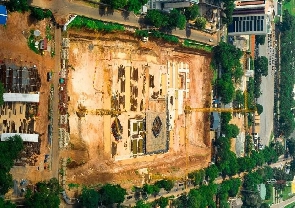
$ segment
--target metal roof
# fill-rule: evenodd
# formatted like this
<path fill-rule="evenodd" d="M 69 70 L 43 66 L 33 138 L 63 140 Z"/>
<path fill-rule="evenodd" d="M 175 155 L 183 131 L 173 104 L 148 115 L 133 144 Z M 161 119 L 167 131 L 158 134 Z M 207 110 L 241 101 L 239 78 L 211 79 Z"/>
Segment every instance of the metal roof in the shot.
<path fill-rule="evenodd" d="M 37 94 L 31 94 L 15 93 L 4 93 L 3 96 L 4 102 L 39 102 L 39 93 Z"/>
<path fill-rule="evenodd" d="M 38 142 L 38 140 L 39 134 L 27 134 L 11 133 L 2 133 L 1 136 L 1 141 L 5 141 L 10 137 L 17 135 L 19 135 L 25 143 L 26 142 Z"/>

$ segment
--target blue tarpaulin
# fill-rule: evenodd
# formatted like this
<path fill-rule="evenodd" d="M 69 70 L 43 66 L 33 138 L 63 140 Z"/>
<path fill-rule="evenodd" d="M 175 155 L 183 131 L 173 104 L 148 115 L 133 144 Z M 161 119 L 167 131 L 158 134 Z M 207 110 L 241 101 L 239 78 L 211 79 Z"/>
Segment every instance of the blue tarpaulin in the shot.
<path fill-rule="evenodd" d="M 5 23 L 6 25 L 7 19 L 7 11 L 5 6 L 1 5 L 0 6 L 0 24 L 4 25 Z"/>

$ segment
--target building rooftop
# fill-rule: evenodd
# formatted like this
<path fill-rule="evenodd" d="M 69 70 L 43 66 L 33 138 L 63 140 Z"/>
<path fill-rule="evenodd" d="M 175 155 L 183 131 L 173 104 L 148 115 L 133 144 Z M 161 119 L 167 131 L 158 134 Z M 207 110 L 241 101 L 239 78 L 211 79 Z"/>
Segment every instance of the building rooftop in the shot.
<path fill-rule="evenodd" d="M 3 94 L 4 102 L 32 102 L 36 103 L 34 102 L 39 102 L 39 93 L 37 94 L 31 94 L 15 93 L 5 93 Z"/>

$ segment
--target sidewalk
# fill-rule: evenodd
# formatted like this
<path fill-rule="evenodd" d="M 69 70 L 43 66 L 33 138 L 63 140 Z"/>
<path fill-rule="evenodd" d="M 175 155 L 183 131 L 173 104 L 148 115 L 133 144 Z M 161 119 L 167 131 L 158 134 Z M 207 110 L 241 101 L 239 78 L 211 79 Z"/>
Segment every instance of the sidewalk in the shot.
<path fill-rule="evenodd" d="M 295 196 L 285 201 L 283 201 L 280 203 L 272 205 L 271 208 L 283 208 L 287 205 L 293 203 L 291 202 L 295 202 Z"/>

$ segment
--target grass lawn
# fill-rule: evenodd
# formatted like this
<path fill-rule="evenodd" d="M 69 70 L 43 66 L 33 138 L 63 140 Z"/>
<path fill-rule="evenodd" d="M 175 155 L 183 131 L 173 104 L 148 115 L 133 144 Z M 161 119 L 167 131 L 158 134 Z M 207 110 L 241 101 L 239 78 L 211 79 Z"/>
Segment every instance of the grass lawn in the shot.
<path fill-rule="evenodd" d="M 283 10 L 287 9 L 291 15 L 292 14 L 294 17 L 295 15 L 295 0 L 290 0 L 290 2 L 288 2 L 285 0 L 283 4 Z"/>
<path fill-rule="evenodd" d="M 290 204 L 285 206 L 284 208 L 294 208 L 295 206 L 295 202 L 294 202 Z"/>
<path fill-rule="evenodd" d="M 282 193 L 283 197 L 283 200 L 286 200 L 292 197 L 294 195 L 291 195 L 291 186 L 286 186 L 283 191 Z"/>

